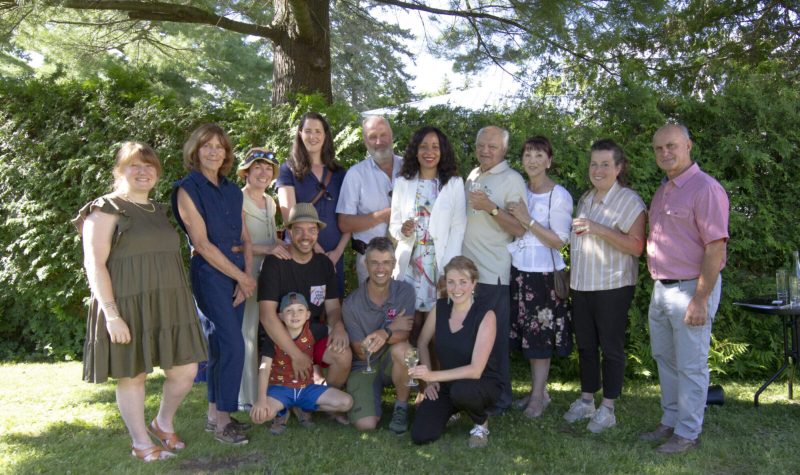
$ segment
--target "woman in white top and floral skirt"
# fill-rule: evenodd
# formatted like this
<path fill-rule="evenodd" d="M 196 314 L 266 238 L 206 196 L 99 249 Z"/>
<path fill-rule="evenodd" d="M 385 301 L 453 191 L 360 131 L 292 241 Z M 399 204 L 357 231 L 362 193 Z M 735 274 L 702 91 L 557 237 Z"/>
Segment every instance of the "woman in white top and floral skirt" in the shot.
<path fill-rule="evenodd" d="M 512 258 L 510 286 L 511 300 L 511 344 L 521 349 L 524 357 L 530 361 L 532 388 L 528 396 L 516 402 L 517 407 L 525 408 L 524 414 L 530 418 L 539 418 L 550 401 L 546 387 L 552 355 L 568 356 L 572 348 L 572 336 L 570 330 L 570 315 L 566 300 L 556 294 L 554 282 L 554 271 L 566 268 L 559 250 L 569 238 L 573 205 L 572 197 L 565 188 L 555 183 L 547 174 L 552 165 L 552 147 L 547 137 L 537 136 L 527 140 L 524 145 L 522 163 L 528 178 L 526 204 L 521 201 L 508 203 L 507 210 L 518 219 L 527 230 L 524 234 L 508 245 Z"/>
<path fill-rule="evenodd" d="M 454 257 L 460 255 L 466 223 L 466 206 L 463 180 L 458 174 L 454 152 L 445 134 L 435 127 L 427 126 L 416 131 L 406 149 L 401 170 L 393 188 L 389 233 L 397 240 L 396 259 L 393 278 L 404 279 L 414 286 L 416 294 L 416 307 L 415 322 L 411 341 L 415 342 L 424 318 L 433 308 L 437 299 L 437 288 L 444 277 L 444 266 Z"/>

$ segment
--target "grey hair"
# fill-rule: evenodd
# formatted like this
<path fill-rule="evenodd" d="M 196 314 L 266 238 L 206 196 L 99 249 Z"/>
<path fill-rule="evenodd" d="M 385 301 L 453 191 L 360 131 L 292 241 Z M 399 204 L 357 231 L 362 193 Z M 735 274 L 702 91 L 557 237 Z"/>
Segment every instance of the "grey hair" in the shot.
<path fill-rule="evenodd" d="M 680 123 L 676 122 L 668 122 L 668 123 L 659 128 L 657 132 L 661 130 L 668 128 L 674 128 L 678 129 L 681 134 L 685 136 L 686 139 L 691 140 L 690 132 L 686 126 Z"/>
<path fill-rule="evenodd" d="M 366 137 L 365 125 L 368 121 L 375 120 L 379 120 L 383 122 L 391 129 L 391 126 L 387 118 L 381 115 L 368 115 L 364 117 L 361 123 L 362 129 L 362 135 Z"/>
<path fill-rule="evenodd" d="M 482 134 L 486 132 L 488 128 L 489 129 L 494 128 L 500 130 L 502 134 L 503 144 L 504 149 L 508 152 L 509 145 L 510 135 L 508 131 L 502 127 L 490 125 L 491 126 L 486 126 L 480 129 L 476 135 L 476 142 Z"/>

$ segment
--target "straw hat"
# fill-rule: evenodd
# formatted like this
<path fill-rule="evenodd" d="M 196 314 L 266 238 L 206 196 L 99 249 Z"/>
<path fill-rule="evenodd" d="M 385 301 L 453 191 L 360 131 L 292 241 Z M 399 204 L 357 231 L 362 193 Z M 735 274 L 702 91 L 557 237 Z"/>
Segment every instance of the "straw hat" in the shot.
<path fill-rule="evenodd" d="M 286 226 L 287 228 L 298 222 L 313 222 L 319 224 L 319 230 L 325 229 L 326 225 L 324 222 L 320 221 L 316 210 L 311 203 L 304 203 L 296 203 L 294 207 L 290 210 Z"/>
<path fill-rule="evenodd" d="M 263 148 L 256 147 L 249 150 L 244 159 L 237 169 L 237 175 L 244 180 L 246 172 L 256 161 L 263 161 L 271 165 L 273 172 L 271 185 L 277 180 L 279 169 L 279 163 L 274 152 L 268 150 Z"/>

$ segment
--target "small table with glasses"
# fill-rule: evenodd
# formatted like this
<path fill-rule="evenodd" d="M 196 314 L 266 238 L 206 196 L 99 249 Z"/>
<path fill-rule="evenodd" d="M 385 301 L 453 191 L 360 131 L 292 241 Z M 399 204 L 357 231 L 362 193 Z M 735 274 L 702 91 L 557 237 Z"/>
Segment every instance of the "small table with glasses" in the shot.
<path fill-rule="evenodd" d="M 791 365 L 788 381 L 788 398 L 793 399 L 793 383 L 795 368 L 800 357 L 800 348 L 798 344 L 798 317 L 800 317 L 800 306 L 780 305 L 771 297 L 757 297 L 733 304 L 755 313 L 780 316 L 782 320 L 784 347 L 784 358 L 782 366 L 756 391 L 754 398 L 755 407 L 759 406 L 758 400 L 761 393 L 773 382 Z"/>

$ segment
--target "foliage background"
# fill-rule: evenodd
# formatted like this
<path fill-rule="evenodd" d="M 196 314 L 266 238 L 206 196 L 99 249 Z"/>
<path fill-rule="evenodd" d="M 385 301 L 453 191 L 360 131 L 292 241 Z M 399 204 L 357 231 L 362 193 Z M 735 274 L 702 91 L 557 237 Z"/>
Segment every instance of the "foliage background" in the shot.
<path fill-rule="evenodd" d="M 193 127 L 211 120 L 227 128 L 240 155 L 253 144 L 267 144 L 285 158 L 291 141 L 291 130 L 300 114 L 312 108 L 326 114 L 334 131 L 338 159 L 347 167 L 364 157 L 357 111 L 344 104 L 325 105 L 319 97 L 300 97 L 295 104 L 273 107 L 232 100 L 220 104 L 155 88 L 147 72 L 113 64 L 99 79 L 73 80 L 58 72 L 43 78 L 0 79 L 0 242 L 4 251 L 0 257 L 0 359 L 71 359 L 80 357 L 87 291 L 78 236 L 69 222 L 81 205 L 109 190 L 112 161 L 117 143 L 129 139 L 146 141 L 157 149 L 164 165 L 164 175 L 156 192 L 156 199 L 167 202 L 171 182 L 183 175 L 180 147 Z M 509 158 L 518 167 L 521 143 L 529 136 L 542 133 L 552 139 L 556 155 L 554 177 L 577 198 L 587 189 L 587 150 L 593 140 L 609 136 L 623 145 L 630 160 L 630 184 L 648 203 L 663 176 L 654 163 L 650 143 L 653 132 L 670 119 L 687 124 L 695 139 L 694 157 L 703 169 L 720 180 L 731 198 L 730 240 L 720 310 L 715 323 L 711 365 L 717 377 L 760 377 L 773 371 L 783 352 L 779 320 L 751 315 L 732 305 L 735 300 L 772 292 L 775 268 L 788 265 L 791 251 L 799 246 L 796 230 L 798 162 L 796 158 L 800 137 L 800 99 L 793 81 L 771 72 L 741 74 L 690 95 L 664 94 L 643 80 L 620 81 L 612 87 L 594 87 L 592 92 L 574 100 L 574 107 L 559 110 L 548 100 L 533 98 L 513 110 L 477 112 L 439 107 L 423 112 L 402 108 L 392 120 L 397 152 L 401 153 L 413 130 L 426 123 L 441 127 L 453 141 L 463 176 L 474 166 L 472 151 L 475 131 L 487 124 L 507 126 L 512 136 Z M 647 307 L 652 284 L 642 258 L 639 283 L 630 315 L 628 346 L 628 374 L 650 378 L 654 373 L 647 331 Z M 556 372 L 575 373 L 576 355 L 557 362 Z"/>

